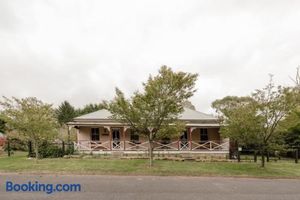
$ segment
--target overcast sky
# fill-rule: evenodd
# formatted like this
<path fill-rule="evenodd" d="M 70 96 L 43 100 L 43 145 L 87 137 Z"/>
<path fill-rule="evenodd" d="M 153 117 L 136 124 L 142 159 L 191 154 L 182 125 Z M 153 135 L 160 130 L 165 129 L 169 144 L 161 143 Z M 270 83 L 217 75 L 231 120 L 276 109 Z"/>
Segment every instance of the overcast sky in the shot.
<path fill-rule="evenodd" d="M 288 76 L 294 76 L 300 61 L 300 1 L 276 0 L 265 1 L 261 0 L 237 1 L 222 0 L 218 1 L 167 0 L 131 1 L 127 0 L 113 1 L 71 0 L 27 1 L 0 0 L 0 95 L 21 97 L 34 96 L 47 102 L 57 105 L 63 100 L 67 100 L 77 107 L 88 103 L 111 99 L 114 95 L 114 88 L 118 87 L 129 96 L 134 91 L 141 88 L 141 84 L 151 74 L 155 74 L 161 65 L 167 65 L 176 70 L 198 73 L 197 91 L 191 100 L 198 110 L 210 113 L 212 110 L 210 106 L 213 100 L 229 95 L 249 95 L 254 89 L 263 87 L 268 81 L 268 74 L 272 72 L 276 83 L 286 85 L 293 83 Z"/>

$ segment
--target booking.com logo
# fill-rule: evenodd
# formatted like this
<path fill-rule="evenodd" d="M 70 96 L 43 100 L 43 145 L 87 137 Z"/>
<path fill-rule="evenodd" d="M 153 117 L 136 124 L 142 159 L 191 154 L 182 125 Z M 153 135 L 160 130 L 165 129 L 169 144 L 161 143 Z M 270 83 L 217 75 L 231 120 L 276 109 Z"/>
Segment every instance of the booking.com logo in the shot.
<path fill-rule="evenodd" d="M 51 184 L 40 183 L 37 181 L 33 182 L 29 181 L 30 182 L 20 184 L 16 183 L 14 183 L 11 181 L 6 181 L 6 192 L 44 192 L 47 194 L 51 194 L 57 192 L 80 192 L 81 190 L 81 184 Z"/>

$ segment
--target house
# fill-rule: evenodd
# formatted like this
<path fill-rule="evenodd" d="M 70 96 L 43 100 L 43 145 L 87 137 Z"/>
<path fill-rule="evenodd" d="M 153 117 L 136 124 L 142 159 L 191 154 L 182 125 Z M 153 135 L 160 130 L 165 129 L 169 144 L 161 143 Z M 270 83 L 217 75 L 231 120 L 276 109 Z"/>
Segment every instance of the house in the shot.
<path fill-rule="evenodd" d="M 77 150 L 82 152 L 105 153 L 121 152 L 125 154 L 146 152 L 149 145 L 146 138 L 136 134 L 130 129 L 130 126 L 111 119 L 111 113 L 104 109 L 77 117 L 67 125 L 77 129 L 77 141 L 75 145 Z M 229 153 L 229 139 L 225 138 L 222 138 L 219 132 L 220 126 L 217 118 L 211 115 L 185 108 L 179 119 L 186 123 L 186 130 L 177 138 L 165 138 L 154 142 L 154 152 L 161 153 L 180 154 L 184 153 L 195 154 L 207 154 L 227 157 Z"/>

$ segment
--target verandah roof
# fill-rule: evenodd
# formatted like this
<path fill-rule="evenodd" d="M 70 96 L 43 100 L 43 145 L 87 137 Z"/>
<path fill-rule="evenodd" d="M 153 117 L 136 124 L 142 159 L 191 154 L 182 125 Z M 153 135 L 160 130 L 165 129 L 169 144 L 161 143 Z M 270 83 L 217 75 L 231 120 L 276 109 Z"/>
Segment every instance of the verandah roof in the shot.
<path fill-rule="evenodd" d="M 206 114 L 198 111 L 192 110 L 188 108 L 184 108 L 184 112 L 179 116 L 179 119 L 186 122 L 187 126 L 200 126 L 215 127 L 219 127 L 218 118 L 212 115 Z M 73 122 L 68 123 L 68 124 L 73 125 L 88 125 L 105 124 L 105 123 L 112 124 L 116 124 L 114 125 L 121 124 L 111 119 L 112 114 L 107 110 L 103 109 L 74 118 Z"/>

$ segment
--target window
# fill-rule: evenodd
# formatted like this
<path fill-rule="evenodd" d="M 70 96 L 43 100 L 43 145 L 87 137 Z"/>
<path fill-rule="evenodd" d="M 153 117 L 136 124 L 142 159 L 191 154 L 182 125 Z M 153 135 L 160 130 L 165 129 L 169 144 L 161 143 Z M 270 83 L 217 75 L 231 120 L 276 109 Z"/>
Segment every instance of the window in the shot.
<path fill-rule="evenodd" d="M 163 138 L 162 137 L 161 143 L 164 144 L 169 144 L 171 141 L 171 139 L 167 137 Z"/>
<path fill-rule="evenodd" d="M 139 135 L 135 133 L 135 132 L 131 130 L 130 135 L 130 139 L 131 141 L 135 141 L 135 142 L 139 141 Z"/>
<path fill-rule="evenodd" d="M 91 140 L 94 141 L 99 141 L 100 139 L 99 128 L 91 128 Z"/>
<path fill-rule="evenodd" d="M 187 131 L 185 131 L 181 134 L 180 139 L 180 140 L 185 141 L 187 141 L 188 136 L 187 135 Z"/>
<path fill-rule="evenodd" d="M 204 128 L 200 129 L 200 141 L 208 141 L 208 129 Z"/>

